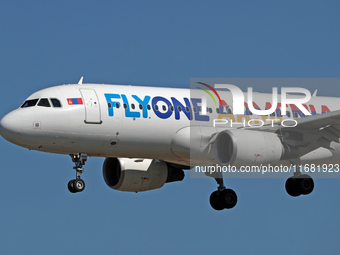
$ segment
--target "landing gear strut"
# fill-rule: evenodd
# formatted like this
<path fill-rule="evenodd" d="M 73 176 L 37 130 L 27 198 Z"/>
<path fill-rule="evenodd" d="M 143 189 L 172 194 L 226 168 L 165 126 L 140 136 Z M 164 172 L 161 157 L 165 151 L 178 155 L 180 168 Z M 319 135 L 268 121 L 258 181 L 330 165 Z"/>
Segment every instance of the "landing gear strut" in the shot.
<path fill-rule="evenodd" d="M 74 179 L 70 180 L 68 184 L 68 188 L 71 193 L 75 193 L 83 191 L 85 188 L 85 183 L 81 178 L 81 174 L 85 171 L 82 167 L 84 166 L 87 159 L 87 154 L 83 153 L 78 153 L 80 154 L 70 154 L 71 157 L 73 162 L 75 163 L 75 166 L 72 168 L 76 170 L 76 179 Z"/>
<path fill-rule="evenodd" d="M 309 175 L 305 174 L 301 174 L 300 170 L 299 169 L 300 164 L 295 164 L 297 170 L 294 172 L 294 176 L 288 178 L 285 184 L 285 186 L 287 193 L 291 196 L 296 197 L 302 195 L 307 195 L 311 193 L 313 191 L 314 187 L 314 182 L 312 178 Z"/>
<path fill-rule="evenodd" d="M 215 179 L 219 186 L 218 185 L 218 190 L 215 191 L 211 194 L 210 199 L 210 203 L 212 207 L 216 210 L 230 209 L 234 207 L 236 205 L 237 201 L 237 196 L 235 192 L 231 189 L 226 189 L 223 183 L 223 179 L 224 178 L 220 177 L 219 178 L 215 178 Z"/>

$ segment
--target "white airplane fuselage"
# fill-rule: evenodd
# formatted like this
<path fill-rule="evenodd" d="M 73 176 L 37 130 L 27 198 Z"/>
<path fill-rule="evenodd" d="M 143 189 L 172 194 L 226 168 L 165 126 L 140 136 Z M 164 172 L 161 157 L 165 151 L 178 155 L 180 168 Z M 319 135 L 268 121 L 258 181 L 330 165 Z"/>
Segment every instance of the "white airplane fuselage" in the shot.
<path fill-rule="evenodd" d="M 183 129 L 190 126 L 200 127 L 200 132 L 204 133 L 206 128 L 207 136 L 222 130 L 241 127 L 241 124 L 230 126 L 216 123 L 215 128 L 212 121 L 219 118 L 219 114 L 214 110 L 207 113 L 209 120 L 203 120 L 200 111 L 201 102 L 193 101 L 190 89 L 168 88 L 133 86 L 93 84 L 74 84 L 57 86 L 41 90 L 28 97 L 26 101 L 32 100 L 49 99 L 50 107 L 36 105 L 18 108 L 5 116 L 1 121 L 1 135 L 10 142 L 29 149 L 53 153 L 68 154 L 83 152 L 90 156 L 105 157 L 155 158 L 170 162 L 186 165 L 190 165 L 190 155 L 180 155 L 181 140 L 190 139 L 182 136 L 190 135 L 190 132 L 184 132 L 176 140 L 176 135 Z M 309 111 L 315 111 L 315 114 L 320 114 L 325 109 L 332 111 L 340 109 L 339 98 L 313 97 L 308 104 Z M 320 147 L 320 156 L 315 155 L 305 156 L 306 162 L 325 160 L 329 162 L 336 162 L 340 149 L 338 143 L 334 143 L 335 150 L 331 151 Z M 265 109 L 265 102 L 271 102 L 271 94 L 254 93 L 254 100 L 261 109 Z M 229 105 L 233 105 L 230 92 L 224 91 L 223 97 Z M 50 99 L 58 99 L 62 107 L 53 107 Z M 235 116 L 234 121 L 254 118 L 254 116 Z M 261 117 L 267 124 L 276 117 L 264 116 Z M 176 106 L 176 101 L 182 104 L 180 112 Z M 288 106 L 288 108 L 293 116 L 293 109 Z M 208 101 L 208 105 L 214 105 L 212 101 Z M 175 105 L 174 109 L 170 110 L 170 105 Z M 195 105 L 199 111 L 194 112 Z M 158 110 L 154 109 L 157 103 Z M 190 109 L 186 110 L 187 105 Z"/>

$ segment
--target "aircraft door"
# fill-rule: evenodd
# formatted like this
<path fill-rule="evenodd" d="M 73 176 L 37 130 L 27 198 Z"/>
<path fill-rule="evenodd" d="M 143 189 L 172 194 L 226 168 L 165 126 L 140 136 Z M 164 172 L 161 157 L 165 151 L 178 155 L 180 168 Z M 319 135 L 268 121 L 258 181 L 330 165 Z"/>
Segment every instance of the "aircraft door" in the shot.
<path fill-rule="evenodd" d="M 96 93 L 95 90 L 91 89 L 80 89 L 80 91 L 82 95 L 85 107 L 85 123 L 88 124 L 100 124 L 102 123 L 101 118 L 100 107 L 98 98 Z"/>

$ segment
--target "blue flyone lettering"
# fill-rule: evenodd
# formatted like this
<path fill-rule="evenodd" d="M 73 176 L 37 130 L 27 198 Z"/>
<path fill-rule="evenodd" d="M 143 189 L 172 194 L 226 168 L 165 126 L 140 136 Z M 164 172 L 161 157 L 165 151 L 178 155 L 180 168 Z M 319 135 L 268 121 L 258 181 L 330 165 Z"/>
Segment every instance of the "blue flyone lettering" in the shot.
<path fill-rule="evenodd" d="M 210 120 L 209 116 L 205 115 L 200 115 L 201 110 L 201 106 L 198 106 L 198 103 L 202 103 L 202 100 L 199 98 L 192 98 L 191 100 L 194 108 L 195 106 L 197 109 L 197 111 L 195 113 L 195 120 L 198 121 L 208 121 Z"/>
<path fill-rule="evenodd" d="M 125 109 L 125 116 L 128 117 L 136 118 L 140 118 L 140 112 L 134 112 L 130 111 L 130 106 L 128 101 L 126 95 L 122 94 L 121 96 L 123 100 L 123 104 L 124 103 L 128 106 Z"/>
<path fill-rule="evenodd" d="M 113 101 L 113 99 L 119 99 L 121 98 L 119 94 L 110 94 L 106 93 L 108 94 L 104 94 L 107 102 L 108 104 L 108 113 L 110 117 L 114 116 L 113 106 L 113 104 L 114 106 L 117 102 L 120 107 L 120 102 L 116 101 Z"/>
<path fill-rule="evenodd" d="M 187 98 L 184 98 L 184 99 L 186 106 L 185 106 L 175 98 L 173 97 L 171 97 L 171 99 L 173 103 L 175 114 L 175 119 L 178 120 L 180 119 L 180 112 L 179 108 L 180 106 L 183 112 L 187 117 L 190 120 L 192 120 L 192 112 L 190 102 Z M 189 107 L 189 111 L 186 111 L 186 107 Z"/>
<path fill-rule="evenodd" d="M 169 118 L 172 114 L 172 112 L 170 108 L 171 104 L 171 102 L 165 98 L 163 97 L 157 96 L 152 99 L 152 107 L 154 111 L 155 114 L 160 118 L 165 119 Z M 160 101 L 161 101 L 165 103 L 168 107 L 167 106 L 168 111 L 164 113 L 160 112 L 160 111 L 155 109 L 156 104 L 159 102 Z"/>
<path fill-rule="evenodd" d="M 138 103 L 142 105 L 143 113 L 143 118 L 148 118 L 147 104 L 149 103 L 151 97 L 150 96 L 146 96 L 145 95 L 144 100 L 142 100 L 136 95 L 132 95 L 132 96 Z"/>
<path fill-rule="evenodd" d="M 151 101 L 152 108 L 157 117 L 163 119 L 167 119 L 172 116 L 174 110 L 176 120 L 179 120 L 181 115 L 180 112 L 183 112 L 189 121 L 193 119 L 193 113 L 190 101 L 188 98 L 183 98 L 185 105 L 173 96 L 170 101 L 166 98 L 158 96 L 152 98 L 146 94 L 143 99 L 136 95 L 131 95 L 134 100 L 139 104 L 142 105 L 142 114 L 143 118 L 148 118 L 148 109 L 147 107 L 150 101 Z M 116 94 L 104 93 L 108 106 L 108 115 L 113 118 L 114 114 L 114 107 L 116 106 L 120 107 L 122 103 L 124 103 L 125 113 L 125 117 L 140 118 L 141 116 L 140 110 L 135 111 L 131 111 L 130 106 L 129 100 L 125 94 Z M 198 110 L 194 114 L 194 119 L 197 121 L 208 121 L 210 120 L 209 116 L 205 115 L 200 115 L 201 110 L 201 106 L 198 106 L 198 104 L 202 104 L 201 99 L 197 98 L 191 98 L 192 106 Z M 156 106 L 158 102 L 162 102 L 166 104 L 167 111 L 163 112 L 159 109 L 156 110 Z M 224 113 L 223 108 L 224 107 L 220 107 L 220 113 Z M 121 100 L 124 102 L 119 102 Z"/>

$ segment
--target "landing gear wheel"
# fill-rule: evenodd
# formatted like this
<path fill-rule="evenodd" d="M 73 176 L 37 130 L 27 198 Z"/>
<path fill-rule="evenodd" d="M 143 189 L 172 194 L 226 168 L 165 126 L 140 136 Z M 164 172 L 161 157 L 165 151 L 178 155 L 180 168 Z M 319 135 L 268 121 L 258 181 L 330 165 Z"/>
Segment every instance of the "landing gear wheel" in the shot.
<path fill-rule="evenodd" d="M 76 170 L 76 179 L 70 180 L 68 184 L 68 188 L 71 193 L 75 193 L 83 191 L 85 188 L 85 183 L 81 178 L 82 173 L 85 171 L 82 167 L 84 166 L 88 156 L 84 153 L 81 153 L 77 154 L 70 154 L 71 157 L 73 162 L 75 163 L 75 166 L 72 168 Z"/>
<path fill-rule="evenodd" d="M 230 209 L 234 207 L 236 205 L 237 201 L 237 196 L 235 192 L 231 189 L 226 189 L 225 185 L 224 187 L 223 177 L 221 172 L 218 172 L 214 177 L 218 185 L 218 189 L 211 194 L 210 199 L 210 203 L 213 208 L 213 209 L 217 210 Z"/>
<path fill-rule="evenodd" d="M 215 191 L 211 194 L 210 199 L 210 203 L 213 209 L 217 210 L 220 211 L 218 210 L 223 210 L 225 207 L 220 203 L 219 196 L 219 191 Z"/>
<path fill-rule="evenodd" d="M 307 195 L 311 193 L 313 191 L 314 187 L 314 182 L 312 178 L 308 175 L 304 174 L 297 177 L 292 177 L 288 178 L 285 185 L 287 193 L 292 196 L 295 197 L 302 195 Z"/>
<path fill-rule="evenodd" d="M 288 178 L 285 184 L 285 186 L 287 193 L 291 196 L 296 197 L 301 195 L 301 193 L 299 189 L 298 188 L 298 183 L 297 178 L 291 177 L 289 178 Z"/>
<path fill-rule="evenodd" d="M 231 189 L 224 189 L 220 191 L 218 190 L 213 192 L 210 197 L 210 203 L 213 208 L 213 209 L 217 210 L 230 209 L 234 207 L 236 205 L 237 201 L 237 196 L 235 192 Z"/>
<path fill-rule="evenodd" d="M 307 195 L 311 193 L 313 191 L 314 187 L 314 182 L 312 178 L 308 175 L 307 174 L 303 174 L 298 177 L 297 180 L 298 187 L 302 195 Z"/>
<path fill-rule="evenodd" d="M 68 183 L 68 190 L 72 193 L 76 193 L 77 192 L 74 188 L 74 180 L 70 180 Z"/>
<path fill-rule="evenodd" d="M 219 199 L 220 203 L 225 207 L 223 208 L 229 209 L 233 208 L 236 205 L 237 201 L 237 196 L 235 192 L 231 189 L 225 189 L 221 191 L 219 195 Z"/>
<path fill-rule="evenodd" d="M 75 179 L 73 182 L 73 187 L 76 192 L 80 192 L 84 190 L 85 188 L 85 182 L 81 179 Z"/>

